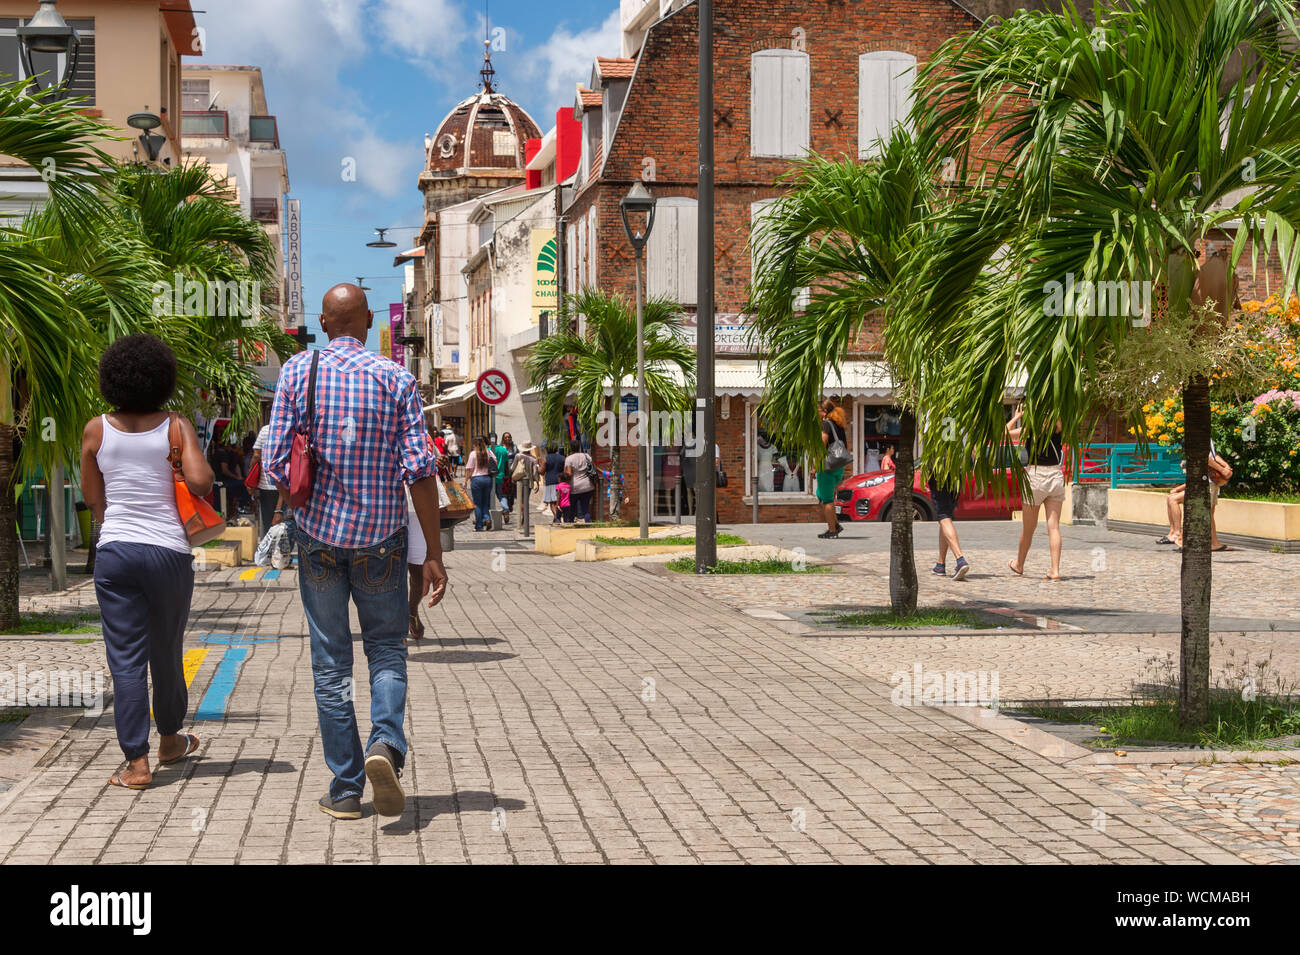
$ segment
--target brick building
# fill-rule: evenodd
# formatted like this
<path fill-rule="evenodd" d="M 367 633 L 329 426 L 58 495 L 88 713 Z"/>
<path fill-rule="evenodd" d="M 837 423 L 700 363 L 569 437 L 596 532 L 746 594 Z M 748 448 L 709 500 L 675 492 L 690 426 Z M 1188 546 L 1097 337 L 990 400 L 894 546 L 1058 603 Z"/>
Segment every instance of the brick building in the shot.
<path fill-rule="evenodd" d="M 745 305 L 751 274 L 750 230 L 781 189 L 776 182 L 808 148 L 824 155 L 867 157 L 871 142 L 906 114 L 914 72 L 949 37 L 977 27 L 978 16 L 951 0 L 844 0 L 813 4 L 800 0 L 717 0 L 715 7 L 715 289 L 719 452 L 729 483 L 717 493 L 721 522 L 750 521 L 753 487 L 757 486 L 760 521 L 816 520 L 819 512 L 811 490 L 817 462 L 794 461 L 768 442 L 755 412 L 764 379 L 756 356 L 744 346 Z M 697 6 L 670 0 L 623 0 L 624 50 L 629 57 L 596 59 L 589 85 L 578 90 L 573 116 L 582 124 L 582 156 L 573 186 L 566 192 L 560 229 L 565 241 L 565 287 L 571 291 L 590 284 L 633 299 L 634 264 L 618 205 L 634 181 L 644 180 L 657 199 L 655 224 L 647 248 L 647 293 L 675 298 L 695 321 L 697 260 Z M 865 469 L 898 429 L 888 370 L 868 344 L 845 365 L 843 380 L 826 380 L 824 394 L 841 399 L 851 417 L 850 444 L 856 470 Z M 655 448 L 655 517 L 691 510 L 691 495 L 678 495 L 681 459 L 672 448 Z M 637 482 L 628 474 L 626 505 L 635 510 Z"/>

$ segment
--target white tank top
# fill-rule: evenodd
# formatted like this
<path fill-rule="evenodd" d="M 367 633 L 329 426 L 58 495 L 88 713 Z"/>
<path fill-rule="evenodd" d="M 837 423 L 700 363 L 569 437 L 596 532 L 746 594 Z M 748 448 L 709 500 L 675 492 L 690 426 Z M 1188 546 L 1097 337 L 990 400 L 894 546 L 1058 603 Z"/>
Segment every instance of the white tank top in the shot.
<path fill-rule="evenodd" d="M 96 459 L 105 481 L 106 507 L 98 544 L 125 542 L 155 545 L 180 553 L 190 554 L 191 548 L 179 518 L 169 460 L 168 418 L 147 433 L 129 433 L 117 430 L 103 414 L 103 438 Z"/>

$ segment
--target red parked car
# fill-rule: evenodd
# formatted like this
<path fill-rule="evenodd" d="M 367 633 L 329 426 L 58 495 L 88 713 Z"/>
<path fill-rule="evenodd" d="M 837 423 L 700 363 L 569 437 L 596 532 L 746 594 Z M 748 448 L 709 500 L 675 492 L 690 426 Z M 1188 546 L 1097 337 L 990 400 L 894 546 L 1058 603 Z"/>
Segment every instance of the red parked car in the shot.
<path fill-rule="evenodd" d="M 837 487 L 835 497 L 836 514 L 843 521 L 889 521 L 895 486 L 893 470 L 857 474 L 844 480 Z M 959 498 L 954 518 L 959 519 L 1009 519 L 1013 511 L 1021 509 L 1019 492 L 1008 470 L 1000 468 L 995 473 L 995 480 L 1006 481 L 1001 489 L 994 482 L 982 493 L 977 492 L 973 479 L 968 479 Z M 922 481 L 922 468 L 919 461 L 914 469 L 914 520 L 934 520 L 936 511 L 928 488 Z"/>

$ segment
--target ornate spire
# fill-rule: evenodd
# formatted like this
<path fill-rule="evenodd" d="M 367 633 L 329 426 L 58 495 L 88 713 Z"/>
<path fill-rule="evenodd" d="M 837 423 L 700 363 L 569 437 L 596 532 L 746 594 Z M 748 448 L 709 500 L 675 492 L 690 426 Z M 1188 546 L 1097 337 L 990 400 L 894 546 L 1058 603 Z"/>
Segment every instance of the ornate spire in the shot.
<path fill-rule="evenodd" d="M 493 83 L 493 77 L 495 72 L 490 61 L 490 40 L 484 39 L 484 64 L 480 72 L 482 79 L 483 92 L 490 93 L 494 92 Z"/>

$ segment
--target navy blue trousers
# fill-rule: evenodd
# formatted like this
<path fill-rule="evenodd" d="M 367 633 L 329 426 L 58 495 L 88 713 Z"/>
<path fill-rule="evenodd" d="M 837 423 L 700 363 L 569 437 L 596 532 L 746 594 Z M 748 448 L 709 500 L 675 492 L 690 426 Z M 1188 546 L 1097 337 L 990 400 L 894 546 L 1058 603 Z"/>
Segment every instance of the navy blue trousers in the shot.
<path fill-rule="evenodd" d="M 115 727 L 123 754 L 130 760 L 149 754 L 150 711 L 148 676 L 153 675 L 152 711 L 160 735 L 173 735 L 181 730 L 188 707 L 188 692 L 183 673 L 183 638 L 193 594 L 194 574 L 191 556 L 153 545 L 111 541 L 97 548 L 94 574 L 108 664 L 112 678 Z"/>

